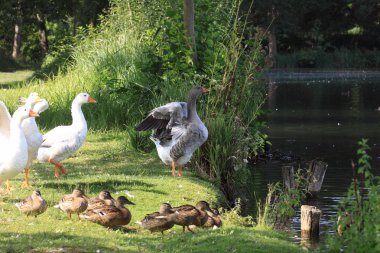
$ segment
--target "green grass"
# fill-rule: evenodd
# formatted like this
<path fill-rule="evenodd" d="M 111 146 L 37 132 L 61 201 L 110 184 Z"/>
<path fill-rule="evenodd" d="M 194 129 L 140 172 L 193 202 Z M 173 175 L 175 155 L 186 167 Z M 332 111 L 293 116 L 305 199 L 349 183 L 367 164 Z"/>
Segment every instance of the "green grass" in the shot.
<path fill-rule="evenodd" d="M 19 84 L 24 82 L 31 78 L 34 72 L 35 71 L 29 70 L 17 70 L 19 71 L 9 72 L 0 72 L 0 89 L 5 89 L 16 86 Z"/>
<path fill-rule="evenodd" d="M 227 224 L 222 229 L 216 230 L 208 230 L 198 229 L 194 235 L 188 232 L 182 235 L 181 228 L 177 226 L 163 236 L 143 230 L 135 221 L 142 219 L 146 214 L 158 210 L 159 204 L 163 202 L 169 202 L 174 206 L 187 203 L 194 204 L 200 200 L 207 200 L 214 206 L 223 202 L 223 196 L 212 184 L 197 177 L 189 170 L 185 170 L 184 177 L 180 178 L 171 177 L 171 170 L 160 163 L 155 153 L 141 153 L 134 151 L 126 145 L 129 141 L 127 136 L 124 132 L 116 131 L 90 133 L 84 145 L 75 155 L 64 162 L 68 171 L 68 175 L 55 180 L 53 168 L 50 164 L 34 164 L 30 173 L 31 189 L 20 189 L 23 178 L 22 173 L 10 181 L 13 189 L 9 194 L 0 194 L 0 252 L 51 252 L 63 246 L 67 251 L 62 252 L 94 252 L 98 249 L 102 252 L 202 252 L 302 252 L 300 248 L 288 241 L 287 236 L 271 230 L 239 227 Z M 129 198 L 137 205 L 129 207 L 132 213 L 132 220 L 125 230 L 110 230 L 87 221 L 79 220 L 75 217 L 71 220 L 61 211 L 52 207 L 65 194 L 70 193 L 74 186 L 81 183 L 87 195 L 94 196 L 101 190 L 109 190 L 114 197 L 125 194 L 126 190 L 135 197 Z M 36 218 L 23 216 L 13 204 L 30 195 L 33 189 L 39 189 L 49 205 L 48 211 Z"/>

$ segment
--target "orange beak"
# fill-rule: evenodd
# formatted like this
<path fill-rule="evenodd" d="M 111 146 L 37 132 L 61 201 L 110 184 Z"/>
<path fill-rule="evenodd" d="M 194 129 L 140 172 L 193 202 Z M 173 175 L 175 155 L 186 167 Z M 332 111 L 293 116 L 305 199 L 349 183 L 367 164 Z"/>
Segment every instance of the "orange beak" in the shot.
<path fill-rule="evenodd" d="M 29 112 L 29 116 L 32 117 L 37 117 L 40 115 L 38 113 L 31 110 Z"/>
<path fill-rule="evenodd" d="M 88 103 L 97 103 L 95 99 L 89 96 L 88 101 Z"/>
<path fill-rule="evenodd" d="M 205 88 L 202 88 L 202 92 L 205 93 L 205 92 L 209 92 L 209 90 Z"/>

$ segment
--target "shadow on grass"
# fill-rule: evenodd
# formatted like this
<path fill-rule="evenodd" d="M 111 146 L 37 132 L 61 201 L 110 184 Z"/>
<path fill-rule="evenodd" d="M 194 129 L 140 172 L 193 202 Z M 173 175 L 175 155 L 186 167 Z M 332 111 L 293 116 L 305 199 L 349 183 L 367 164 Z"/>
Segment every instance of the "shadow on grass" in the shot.
<path fill-rule="evenodd" d="M 101 240 L 95 240 L 95 238 L 80 236 L 75 236 L 64 233 L 43 232 L 26 234 L 22 233 L 16 233 L 0 232 L 0 252 L 68 252 L 72 253 L 77 252 L 90 252 L 88 248 L 92 248 L 91 252 L 95 252 L 98 248 L 101 252 L 114 252 L 113 248 L 105 247 Z"/>
<path fill-rule="evenodd" d="M 78 185 L 83 188 L 86 194 L 97 194 L 103 190 L 107 190 L 113 192 L 122 190 L 126 190 L 125 187 L 126 183 L 134 188 L 140 188 L 140 190 L 157 194 L 165 195 L 166 193 L 158 190 L 148 189 L 155 186 L 154 184 L 146 183 L 140 180 L 110 180 L 91 182 L 86 182 L 80 183 L 80 181 L 76 184 L 69 183 L 64 181 L 57 180 L 56 182 L 43 182 L 41 185 L 42 188 L 58 189 L 69 193 Z"/>

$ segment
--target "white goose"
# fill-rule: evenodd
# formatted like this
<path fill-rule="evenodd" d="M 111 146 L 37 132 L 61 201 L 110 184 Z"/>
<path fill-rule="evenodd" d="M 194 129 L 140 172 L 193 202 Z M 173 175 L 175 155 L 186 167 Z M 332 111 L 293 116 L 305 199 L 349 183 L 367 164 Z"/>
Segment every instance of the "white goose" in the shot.
<path fill-rule="evenodd" d="M 38 128 L 34 117 L 26 119 L 22 122 L 22 128 L 24 132 L 28 146 L 28 160 L 27 164 L 25 168 L 25 179 L 21 187 L 29 187 L 28 175 L 29 169 L 32 163 L 37 157 L 38 150 L 43 141 L 43 137 Z M 34 92 L 30 94 L 28 98 L 20 97 L 19 101 L 25 103 L 25 106 L 31 108 L 35 112 L 39 114 L 46 110 L 48 107 L 48 103 L 44 98 L 36 103 L 36 98 L 39 94 Z"/>
<path fill-rule="evenodd" d="M 72 102 L 71 115 L 72 113 L 72 124 L 68 126 L 59 126 L 51 130 L 44 135 L 43 136 L 43 142 L 38 150 L 37 160 L 42 161 L 47 161 L 50 163 L 55 165 L 55 177 L 59 177 L 59 169 L 63 175 L 67 173 L 63 165 L 59 162 L 67 158 L 80 148 L 82 144 L 83 144 L 87 134 L 87 124 L 81 108 L 82 105 L 88 103 L 97 103 L 88 93 L 79 93 Z"/>
<path fill-rule="evenodd" d="M 135 127 L 136 131 L 156 130 L 151 139 L 155 143 L 159 157 L 167 165 L 172 165 L 172 175 L 176 177 L 176 167 L 179 166 L 178 176 L 182 176 L 182 168 L 191 158 L 194 151 L 206 141 L 208 137 L 208 130 L 199 117 L 196 110 L 196 101 L 199 96 L 208 90 L 201 87 L 193 87 L 189 93 L 188 102 L 173 102 L 157 108 L 153 109 L 143 121 Z"/>
<path fill-rule="evenodd" d="M 34 117 L 39 115 L 28 108 L 24 106 L 17 109 L 11 117 L 7 108 L 4 103 L 0 100 L 0 184 L 7 179 L 7 190 L 10 191 L 9 179 L 15 176 L 23 170 L 27 164 L 28 156 L 27 144 L 25 136 L 21 126 L 23 120 L 29 117 Z"/>

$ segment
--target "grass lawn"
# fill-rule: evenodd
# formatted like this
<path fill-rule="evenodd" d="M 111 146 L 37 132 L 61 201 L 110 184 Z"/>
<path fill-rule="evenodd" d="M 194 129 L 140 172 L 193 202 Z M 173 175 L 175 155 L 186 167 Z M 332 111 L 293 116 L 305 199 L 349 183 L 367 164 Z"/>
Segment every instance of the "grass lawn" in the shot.
<path fill-rule="evenodd" d="M 268 229 L 237 227 L 227 223 L 219 230 L 209 230 L 197 229 L 195 234 L 181 232 L 182 228 L 177 225 L 163 236 L 159 233 L 152 234 L 135 223 L 147 214 L 157 210 L 161 202 L 170 202 L 173 206 L 189 203 L 194 205 L 199 200 L 209 201 L 213 207 L 223 200 L 223 196 L 212 184 L 196 177 L 192 172 L 185 170 L 184 177 L 180 178 L 171 177 L 171 170 L 160 163 L 155 153 L 145 154 L 134 151 L 127 146 L 128 138 L 125 133 L 114 131 L 90 133 L 84 145 L 76 155 L 64 162 L 68 171 L 68 175 L 55 180 L 53 167 L 49 164 L 34 164 L 30 173 L 31 189 L 20 189 L 23 178 L 22 173 L 10 181 L 13 189 L 10 193 L 1 193 L 0 198 L 0 252 L 160 252 L 303 252 L 301 248 L 289 242 L 286 235 Z M 96 196 L 100 190 L 109 190 L 114 197 L 122 195 L 127 191 L 135 197 L 129 198 L 137 205 L 129 207 L 133 215 L 131 223 L 123 230 L 111 230 L 84 220 L 80 220 L 75 216 L 70 220 L 65 213 L 52 207 L 64 194 L 68 194 L 80 182 L 88 196 Z M 48 210 L 36 218 L 23 216 L 13 204 L 30 195 L 33 189 L 39 189 L 49 206 Z"/>
<path fill-rule="evenodd" d="M 30 78 L 31 78 L 34 72 L 35 71 L 29 70 L 17 70 L 19 71 L 9 72 L 0 72 L 0 89 L 6 89 L 17 85 L 18 84 L 28 80 Z"/>

